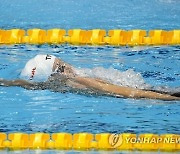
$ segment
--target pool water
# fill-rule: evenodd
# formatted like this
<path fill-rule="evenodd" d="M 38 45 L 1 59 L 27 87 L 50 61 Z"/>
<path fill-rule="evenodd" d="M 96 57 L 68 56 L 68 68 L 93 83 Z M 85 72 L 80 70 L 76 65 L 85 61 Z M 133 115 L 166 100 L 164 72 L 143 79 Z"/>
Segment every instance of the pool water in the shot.
<path fill-rule="evenodd" d="M 52 92 L 48 90 L 35 90 L 37 91 L 28 90 L 18 87 L 0 87 L 0 114 L 0 130 L 3 132 L 10 132 L 19 131 L 31 133 L 34 132 L 46 132 L 50 133 L 57 132 L 68 132 L 72 133 L 83 132 L 99 133 L 104 132 L 114 132 L 121 133 L 125 132 L 134 133 L 155 133 L 159 134 L 166 133 L 179 133 L 179 123 L 180 105 L 179 101 L 167 101 L 143 99 L 133 99 L 117 98 L 101 96 L 95 96 L 81 95 L 70 93 L 62 93 Z M 42 53 L 52 54 L 62 59 L 78 68 L 87 68 L 102 67 L 107 69 L 109 73 L 113 72 L 112 68 L 119 70 L 119 72 L 123 72 L 127 70 L 131 70 L 129 74 L 140 73 L 145 83 L 158 87 L 160 85 L 174 89 L 180 85 L 180 74 L 179 70 L 180 66 L 179 60 L 180 54 L 180 46 L 168 47 L 146 47 L 132 48 L 103 46 L 99 47 L 83 46 L 76 46 L 64 45 L 54 46 L 44 45 L 40 46 L 30 45 L 18 45 L 14 46 L 0 46 L 1 78 L 12 79 L 19 78 L 19 75 L 26 62 L 37 54 L 44 54 Z M 140 79 L 132 76 L 131 83 L 137 83 L 136 79 Z M 102 74 L 103 78 L 106 74 Z"/>
<path fill-rule="evenodd" d="M 63 132 L 76 133 L 81 132 L 100 133 L 104 132 L 117 133 L 155 133 L 159 134 L 168 133 L 180 134 L 180 121 L 179 117 L 180 113 L 180 101 L 167 101 L 144 99 L 117 98 L 102 96 L 98 96 L 80 95 L 72 93 L 58 93 L 47 90 L 38 90 L 34 91 L 28 90 L 18 87 L 4 87 L 0 86 L 0 132 L 24 132 L 28 133 L 41 132 L 53 133 L 54 132 Z M 180 28 L 180 0 L 153 0 L 149 1 L 139 0 L 124 0 L 120 1 L 112 0 L 104 0 L 103 2 L 99 0 L 67 0 L 38 0 L 40 1 L 33 0 L 29 1 L 19 0 L 7 1 L 0 1 L 0 29 L 5 29 L 20 28 L 25 29 L 36 28 L 49 29 L 54 28 L 73 29 L 77 28 L 86 29 L 94 29 L 99 28 L 107 30 L 114 29 L 123 29 L 127 30 L 134 29 L 143 29 L 147 30 L 154 29 L 158 29 L 171 30 Z M 75 46 L 65 44 L 61 45 L 0 45 L 0 78 L 11 79 L 19 78 L 19 75 L 26 62 L 31 58 L 38 54 L 52 54 L 62 59 L 78 68 L 86 68 L 91 69 L 96 68 L 102 77 L 106 76 L 106 73 L 111 74 L 111 79 L 116 79 L 116 72 L 120 73 L 129 72 L 123 75 L 123 79 L 131 85 L 138 86 L 139 83 L 144 83 L 148 85 L 164 89 L 178 91 L 180 86 L 180 46 L 127 47 L 99 46 Z M 103 67 L 107 71 L 102 71 Z"/>

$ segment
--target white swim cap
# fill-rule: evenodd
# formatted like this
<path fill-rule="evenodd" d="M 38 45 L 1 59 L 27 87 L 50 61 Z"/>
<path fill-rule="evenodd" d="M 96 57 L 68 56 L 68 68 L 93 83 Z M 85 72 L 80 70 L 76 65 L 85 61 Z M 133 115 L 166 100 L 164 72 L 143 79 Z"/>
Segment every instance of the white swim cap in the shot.
<path fill-rule="evenodd" d="M 52 69 L 53 69 L 54 62 L 56 57 L 52 55 L 38 55 L 28 61 L 25 66 L 21 73 L 20 77 L 26 80 L 39 81 L 46 81 L 51 74 L 53 73 Z"/>

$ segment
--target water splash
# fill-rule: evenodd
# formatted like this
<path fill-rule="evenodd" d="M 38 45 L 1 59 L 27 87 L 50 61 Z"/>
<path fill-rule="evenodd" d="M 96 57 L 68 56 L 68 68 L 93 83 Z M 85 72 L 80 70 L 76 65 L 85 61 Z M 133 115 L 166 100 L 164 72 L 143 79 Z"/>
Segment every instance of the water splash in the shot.
<path fill-rule="evenodd" d="M 145 83 L 144 79 L 143 78 L 140 73 L 137 73 L 135 72 L 131 69 L 128 70 L 123 72 L 120 71 L 111 67 L 111 68 L 106 69 L 102 67 L 96 67 L 92 69 L 86 68 L 81 68 L 75 69 L 76 74 L 83 77 L 91 77 L 101 79 L 116 85 L 130 87 L 141 89 L 149 89 L 151 86 Z"/>

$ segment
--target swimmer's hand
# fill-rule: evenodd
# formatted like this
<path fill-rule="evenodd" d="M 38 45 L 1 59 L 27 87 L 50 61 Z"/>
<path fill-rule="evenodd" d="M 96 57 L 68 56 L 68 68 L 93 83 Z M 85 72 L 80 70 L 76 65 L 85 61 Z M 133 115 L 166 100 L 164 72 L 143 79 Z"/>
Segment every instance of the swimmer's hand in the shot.
<path fill-rule="evenodd" d="M 171 94 L 171 96 L 180 97 L 180 92 L 176 92 L 176 93 Z"/>

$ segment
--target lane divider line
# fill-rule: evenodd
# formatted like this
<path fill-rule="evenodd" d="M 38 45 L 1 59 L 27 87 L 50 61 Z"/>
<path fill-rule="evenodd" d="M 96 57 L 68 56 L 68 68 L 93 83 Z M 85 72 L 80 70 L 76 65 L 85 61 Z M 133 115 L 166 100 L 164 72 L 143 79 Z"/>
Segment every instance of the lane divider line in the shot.
<path fill-rule="evenodd" d="M 13 150 L 30 149 L 55 149 L 78 150 L 118 150 L 120 151 L 125 150 L 129 150 L 152 151 L 180 151 L 180 134 L 164 134 L 160 135 L 154 134 L 139 134 L 139 135 L 127 133 L 120 134 L 102 133 L 98 134 L 84 133 L 86 132 L 73 134 L 67 133 L 55 133 L 51 134 L 47 133 L 37 133 L 31 134 L 16 132 L 18 133 L 10 133 L 8 134 L 4 133 L 0 133 L 0 149 L 9 149 Z"/>
<path fill-rule="evenodd" d="M 65 31 L 67 30 L 61 29 L 51 29 L 47 30 L 41 29 L 29 29 L 26 31 L 22 29 L 14 29 L 6 30 L 0 29 L 0 44 L 60 44 L 67 43 L 77 45 L 102 45 L 125 46 L 131 46 L 154 45 L 179 45 L 180 43 L 180 29 L 167 31 L 163 30 L 152 30 L 148 31 L 140 29 L 130 30 L 127 31 L 122 29 L 118 29 L 110 30 L 107 33 L 106 30 L 100 29 L 87 30 L 79 29 L 72 29 Z"/>

